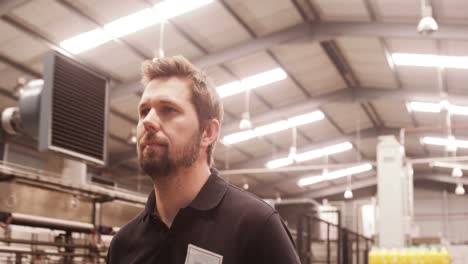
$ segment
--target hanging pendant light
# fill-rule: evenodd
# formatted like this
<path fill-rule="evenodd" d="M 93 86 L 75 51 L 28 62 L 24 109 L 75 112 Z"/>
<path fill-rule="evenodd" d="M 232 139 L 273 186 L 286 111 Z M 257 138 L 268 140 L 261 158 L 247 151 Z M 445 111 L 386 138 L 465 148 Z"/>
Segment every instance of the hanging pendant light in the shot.
<path fill-rule="evenodd" d="M 463 176 L 463 172 L 462 172 L 461 168 L 457 167 L 455 168 L 453 168 L 452 172 L 452 176 L 455 177 L 461 177 Z"/>
<path fill-rule="evenodd" d="M 455 194 L 458 195 L 463 195 L 465 194 L 465 190 L 463 186 L 464 185 L 460 183 L 458 184 L 457 185 L 455 189 Z"/>
<path fill-rule="evenodd" d="M 250 110 L 249 112 L 250 106 L 250 90 L 248 89 L 246 89 L 245 94 L 245 102 L 244 100 L 245 106 L 245 111 L 246 112 L 242 113 L 242 118 L 240 122 L 239 127 L 242 130 L 247 130 L 252 128 L 252 124 L 250 120 Z"/>
<path fill-rule="evenodd" d="M 432 6 L 427 3 L 426 0 L 422 0 L 421 3 L 421 7 L 422 17 L 418 24 L 417 29 L 420 34 L 424 35 L 428 35 L 438 30 L 438 25 L 432 14 Z"/>
<path fill-rule="evenodd" d="M 353 197 L 353 193 L 350 187 L 347 187 L 347 188 L 344 193 L 344 198 L 347 199 L 352 199 Z"/>

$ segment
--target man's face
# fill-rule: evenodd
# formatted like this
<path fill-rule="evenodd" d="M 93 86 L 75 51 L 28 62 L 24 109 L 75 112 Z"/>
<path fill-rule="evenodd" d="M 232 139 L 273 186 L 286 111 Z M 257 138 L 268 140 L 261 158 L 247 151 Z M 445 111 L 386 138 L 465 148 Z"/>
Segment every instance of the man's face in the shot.
<path fill-rule="evenodd" d="M 152 80 L 145 88 L 138 108 L 139 114 L 139 120 L 137 128 L 137 152 L 140 165 L 144 172 L 154 179 L 170 175 L 179 168 L 191 166 L 199 158 L 201 134 L 199 127 L 196 111 L 191 101 L 190 81 L 175 77 Z"/>

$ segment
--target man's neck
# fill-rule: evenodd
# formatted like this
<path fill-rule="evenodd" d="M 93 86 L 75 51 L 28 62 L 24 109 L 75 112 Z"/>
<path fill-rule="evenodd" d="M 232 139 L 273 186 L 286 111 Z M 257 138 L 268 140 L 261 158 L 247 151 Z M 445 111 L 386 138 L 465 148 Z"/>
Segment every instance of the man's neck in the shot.
<path fill-rule="evenodd" d="M 194 199 L 208 179 L 211 173 L 209 168 L 206 162 L 201 163 L 196 161 L 191 167 L 178 169 L 174 174 L 160 179 L 156 179 L 154 183 L 155 196 L 156 200 L 156 207 L 161 220 L 170 228 L 179 210 L 188 206 Z"/>

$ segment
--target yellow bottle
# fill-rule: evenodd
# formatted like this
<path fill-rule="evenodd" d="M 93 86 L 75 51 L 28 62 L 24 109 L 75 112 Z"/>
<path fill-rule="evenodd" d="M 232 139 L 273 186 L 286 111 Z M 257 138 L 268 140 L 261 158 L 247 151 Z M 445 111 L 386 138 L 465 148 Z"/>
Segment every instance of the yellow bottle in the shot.
<path fill-rule="evenodd" d="M 397 260 L 398 262 L 396 263 L 401 264 L 407 264 L 406 261 L 404 251 L 403 249 L 397 249 L 396 252 Z"/>
<path fill-rule="evenodd" d="M 372 251 L 370 251 L 368 256 L 369 260 L 369 264 L 378 264 L 376 258 L 376 251 L 373 247 L 371 250 Z"/>
<path fill-rule="evenodd" d="M 442 248 L 441 253 L 441 259 L 443 264 L 451 264 L 451 258 L 448 252 L 445 248 Z"/>

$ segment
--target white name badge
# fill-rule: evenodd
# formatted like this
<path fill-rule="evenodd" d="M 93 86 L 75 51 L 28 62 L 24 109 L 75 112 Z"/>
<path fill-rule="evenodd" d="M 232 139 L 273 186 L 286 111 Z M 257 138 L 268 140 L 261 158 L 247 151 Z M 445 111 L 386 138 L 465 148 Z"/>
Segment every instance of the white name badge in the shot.
<path fill-rule="evenodd" d="M 223 256 L 193 245 L 189 243 L 187 253 L 185 264 L 222 264 Z"/>

